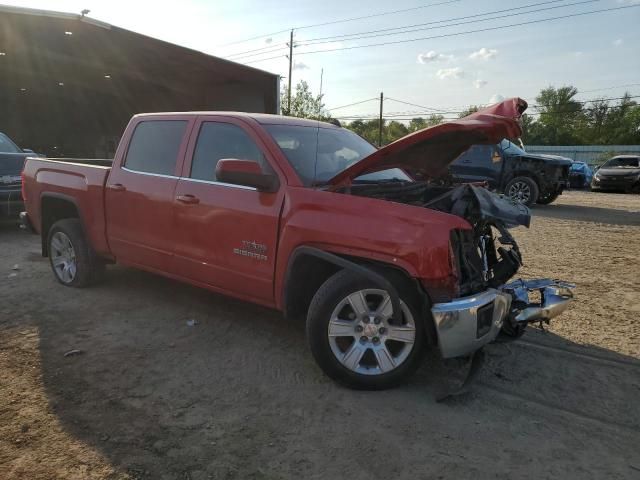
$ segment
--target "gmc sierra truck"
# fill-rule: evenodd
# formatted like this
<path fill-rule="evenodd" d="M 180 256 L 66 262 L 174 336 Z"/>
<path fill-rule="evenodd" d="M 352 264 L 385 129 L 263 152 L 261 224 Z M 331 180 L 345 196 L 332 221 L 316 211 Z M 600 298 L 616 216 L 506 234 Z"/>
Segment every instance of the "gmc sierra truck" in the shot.
<path fill-rule="evenodd" d="M 449 171 L 450 175 L 455 182 L 487 182 L 490 189 L 503 193 L 512 199 L 528 206 L 536 204 L 549 204 L 556 200 L 565 188 L 569 188 L 569 178 L 572 161 L 567 158 L 551 155 L 538 155 L 529 153 L 508 139 L 503 139 L 495 145 L 474 145 L 451 164 Z"/>
<path fill-rule="evenodd" d="M 107 264 L 117 262 L 283 311 L 286 316 L 305 319 L 310 351 L 326 375 L 353 388 L 382 389 L 401 383 L 417 368 L 424 350 L 437 347 L 444 358 L 471 357 L 502 331 L 517 338 L 528 323 L 546 321 L 564 311 L 572 296 L 572 285 L 550 279 L 508 282 L 523 262 L 518 247 L 508 228 L 530 223 L 529 209 L 477 186 L 437 187 L 415 179 L 406 172 L 418 171 L 424 179 L 439 175 L 456 158 L 474 144 L 495 144 L 499 139 L 520 135 L 519 117 L 527 106 L 523 100 L 513 98 L 467 117 L 414 133 L 378 150 L 351 131 L 328 123 L 274 115 L 222 112 L 202 112 L 135 115 L 126 129 L 113 161 L 55 160 L 28 158 L 23 174 L 26 211 L 21 216 L 23 223 L 41 235 L 43 256 L 48 256 L 55 279 L 67 287 L 84 287 L 101 279 Z M 529 301 L 529 293 L 534 291 L 538 302 Z"/>

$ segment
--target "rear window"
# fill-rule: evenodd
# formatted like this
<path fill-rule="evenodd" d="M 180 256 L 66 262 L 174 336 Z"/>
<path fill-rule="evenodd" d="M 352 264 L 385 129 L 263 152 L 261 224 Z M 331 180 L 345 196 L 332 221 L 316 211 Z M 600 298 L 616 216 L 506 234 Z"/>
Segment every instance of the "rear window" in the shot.
<path fill-rule="evenodd" d="M 133 171 L 166 175 L 174 175 L 177 161 L 177 157 L 187 124 L 186 120 L 155 120 L 140 122 L 133 133 L 125 161 L 125 167 Z"/>

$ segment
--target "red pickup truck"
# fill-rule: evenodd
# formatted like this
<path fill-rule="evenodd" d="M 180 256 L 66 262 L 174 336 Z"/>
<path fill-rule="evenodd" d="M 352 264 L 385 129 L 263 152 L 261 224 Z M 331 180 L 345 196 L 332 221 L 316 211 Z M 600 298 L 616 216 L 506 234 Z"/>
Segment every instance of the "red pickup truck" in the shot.
<path fill-rule="evenodd" d="M 83 287 L 100 280 L 107 264 L 117 262 L 283 311 L 288 317 L 305 318 L 310 349 L 319 366 L 332 378 L 355 388 L 382 389 L 403 382 L 417 367 L 426 348 L 438 348 L 444 358 L 469 356 L 503 332 L 517 337 L 529 322 L 548 320 L 565 309 L 571 296 L 571 285 L 549 280 L 507 282 L 521 266 L 520 253 L 508 227 L 530 224 L 528 207 L 510 202 L 476 185 L 445 187 L 431 181 L 472 144 L 490 144 L 520 135 L 519 117 L 526 107 L 524 100 L 511 99 L 461 119 L 417 132 L 378 150 L 350 131 L 328 123 L 273 115 L 223 112 L 144 114 L 134 116 L 125 131 L 113 161 L 28 158 L 23 172 L 24 224 L 42 236 L 42 254 L 49 257 L 54 276 L 64 286 Z M 530 302 L 527 294 L 534 289 L 542 293 L 540 302 Z"/>

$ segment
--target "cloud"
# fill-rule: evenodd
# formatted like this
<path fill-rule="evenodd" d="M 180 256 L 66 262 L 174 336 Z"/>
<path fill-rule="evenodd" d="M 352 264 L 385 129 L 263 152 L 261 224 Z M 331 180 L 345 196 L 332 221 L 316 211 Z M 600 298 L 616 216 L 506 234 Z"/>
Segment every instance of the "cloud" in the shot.
<path fill-rule="evenodd" d="M 489 83 L 485 80 L 481 79 L 476 79 L 475 81 L 474 79 L 473 86 L 478 89 L 479 89 L 487 85 Z"/>
<path fill-rule="evenodd" d="M 504 96 L 503 96 L 499 94 L 493 94 L 489 100 L 489 104 L 493 104 L 498 103 L 504 100 Z"/>
<path fill-rule="evenodd" d="M 614 46 L 621 46 L 624 42 L 622 38 L 617 38 L 613 43 Z"/>
<path fill-rule="evenodd" d="M 310 68 L 308 65 L 303 62 L 294 61 L 293 70 L 305 70 Z"/>
<path fill-rule="evenodd" d="M 483 47 L 477 51 L 471 53 L 469 56 L 470 59 L 476 59 L 487 60 L 492 59 L 496 57 L 498 53 L 498 49 L 490 49 Z"/>
<path fill-rule="evenodd" d="M 270 37 L 265 39 L 265 43 L 268 44 L 272 43 L 273 39 Z"/>
<path fill-rule="evenodd" d="M 440 53 L 436 52 L 432 50 L 425 53 L 420 53 L 417 57 L 418 63 L 423 64 L 440 61 L 447 61 L 453 59 L 453 55 L 447 55 Z"/>
<path fill-rule="evenodd" d="M 465 77 L 465 72 L 459 67 L 450 68 L 440 69 L 436 72 L 436 76 L 442 80 L 449 79 L 459 79 Z"/>

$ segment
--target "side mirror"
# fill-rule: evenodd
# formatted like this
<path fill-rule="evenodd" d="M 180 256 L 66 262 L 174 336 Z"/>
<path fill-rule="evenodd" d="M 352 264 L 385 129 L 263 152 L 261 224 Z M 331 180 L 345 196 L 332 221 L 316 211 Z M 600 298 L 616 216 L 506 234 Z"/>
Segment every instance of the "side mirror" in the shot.
<path fill-rule="evenodd" d="M 22 150 L 24 153 L 33 154 L 35 153 L 32 149 L 24 148 Z"/>
<path fill-rule="evenodd" d="M 268 173 L 264 173 L 259 163 L 252 160 L 226 159 L 222 159 L 217 162 L 215 173 L 218 181 L 226 183 L 253 187 L 262 192 L 276 192 L 279 187 L 278 177 L 274 174 Z"/>

